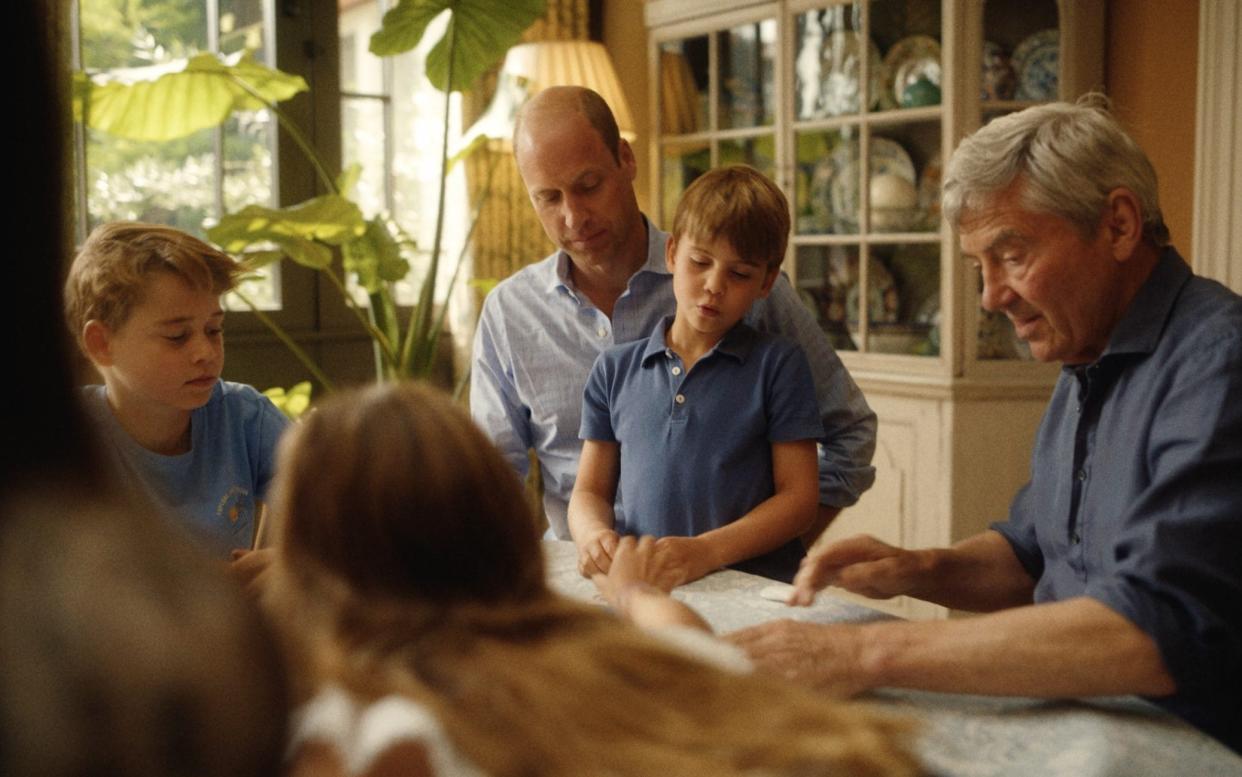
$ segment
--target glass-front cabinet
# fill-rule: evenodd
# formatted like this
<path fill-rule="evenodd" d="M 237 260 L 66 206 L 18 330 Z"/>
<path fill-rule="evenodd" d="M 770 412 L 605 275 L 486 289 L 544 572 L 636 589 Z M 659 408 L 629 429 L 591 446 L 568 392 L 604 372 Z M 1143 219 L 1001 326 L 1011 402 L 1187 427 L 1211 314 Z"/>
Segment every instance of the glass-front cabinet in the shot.
<path fill-rule="evenodd" d="M 1035 363 L 1005 317 L 980 309 L 978 273 L 959 257 L 955 236 L 941 218 L 939 203 L 942 168 L 958 140 L 996 116 L 1047 100 L 1070 99 L 1103 85 L 1104 0 L 783 0 L 779 2 L 649 0 L 646 7 L 651 75 L 651 200 L 663 226 L 669 226 L 679 196 L 695 177 L 715 166 L 744 161 L 773 177 L 789 197 L 793 228 L 785 269 L 807 309 L 813 314 L 880 416 L 876 486 L 830 528 L 830 536 L 863 530 L 912 547 L 953 542 L 1004 516 L 1008 500 L 1024 478 L 1034 430 L 1055 376 L 1055 366 Z M 895 609 L 907 615 L 937 615 L 935 608 L 899 601 Z"/>

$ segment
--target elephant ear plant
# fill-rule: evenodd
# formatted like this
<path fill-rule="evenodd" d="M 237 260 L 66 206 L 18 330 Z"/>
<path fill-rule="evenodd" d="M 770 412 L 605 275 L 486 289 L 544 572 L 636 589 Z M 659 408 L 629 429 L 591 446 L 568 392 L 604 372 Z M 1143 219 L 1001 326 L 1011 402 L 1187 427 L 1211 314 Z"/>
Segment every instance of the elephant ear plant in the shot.
<path fill-rule="evenodd" d="M 428 264 L 416 304 L 403 328 L 399 321 L 394 285 L 408 274 L 416 242 L 386 213 L 367 220 L 350 195 L 360 173 L 355 167 L 338 176 L 331 175 L 303 134 L 277 105 L 308 89 L 304 79 L 262 65 L 245 52 L 227 58 L 205 53 L 164 65 L 126 71 L 122 78 L 74 74 L 75 117 L 93 129 L 135 140 L 169 141 L 224 123 L 234 112 L 269 109 L 315 171 L 324 194 L 280 209 L 253 204 L 223 215 L 206 236 L 253 271 L 285 258 L 320 272 L 331 282 L 372 340 L 377 380 L 427 376 L 431 371 L 446 312 L 434 310 L 434 292 L 440 267 L 447 176 L 452 162 L 468 153 L 468 148 L 449 159 L 449 106 L 452 91 L 465 91 L 518 40 L 525 29 L 543 14 L 545 0 L 402 0 L 384 15 L 381 29 L 372 36 L 369 50 L 378 56 L 393 56 L 419 45 L 433 20 L 448 12 L 448 24 L 426 59 L 426 76 L 444 96 L 444 123 L 436 220 Z M 244 300 L 325 389 L 332 390 L 332 381 L 278 324 L 243 296 Z M 346 276 L 367 293 L 367 304 L 360 304 L 347 288 Z M 459 255 L 450 281 L 454 284 L 463 263 Z M 476 204 L 470 233 L 479 212 Z M 340 271 L 333 259 L 339 250 Z"/>

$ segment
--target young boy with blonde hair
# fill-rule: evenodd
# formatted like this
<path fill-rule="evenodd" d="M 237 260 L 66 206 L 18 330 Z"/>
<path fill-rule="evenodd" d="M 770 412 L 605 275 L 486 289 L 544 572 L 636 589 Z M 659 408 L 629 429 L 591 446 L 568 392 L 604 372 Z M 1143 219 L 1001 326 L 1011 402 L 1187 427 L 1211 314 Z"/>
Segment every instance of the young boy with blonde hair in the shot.
<path fill-rule="evenodd" d="M 288 422 L 267 398 L 249 386 L 220 380 L 224 356 L 222 295 L 235 286 L 241 268 L 228 255 L 185 233 L 167 226 L 118 221 L 95 228 L 71 265 L 64 289 L 67 325 L 105 382 L 82 390 L 87 406 L 120 473 L 157 503 L 184 517 L 209 551 L 220 557 L 252 546 L 257 507 L 272 476 L 276 443 Z"/>
<path fill-rule="evenodd" d="M 795 342 L 753 329 L 742 321 L 754 301 L 767 295 L 778 274 L 791 228 L 787 201 L 775 184 L 750 167 L 732 166 L 709 171 L 689 186 L 678 206 L 666 251 L 666 265 L 672 274 L 676 313 L 660 322 L 649 338 L 609 349 L 599 356 L 586 383 L 580 436 L 584 445 L 568 515 L 569 528 L 579 551 L 579 568 L 585 576 L 607 573 L 619 535 L 656 535 L 666 587 L 688 582 L 726 565 L 785 581 L 791 580 L 805 551 L 799 538 L 815 520 L 818 497 L 816 441 L 824 432 L 807 359 Z"/>

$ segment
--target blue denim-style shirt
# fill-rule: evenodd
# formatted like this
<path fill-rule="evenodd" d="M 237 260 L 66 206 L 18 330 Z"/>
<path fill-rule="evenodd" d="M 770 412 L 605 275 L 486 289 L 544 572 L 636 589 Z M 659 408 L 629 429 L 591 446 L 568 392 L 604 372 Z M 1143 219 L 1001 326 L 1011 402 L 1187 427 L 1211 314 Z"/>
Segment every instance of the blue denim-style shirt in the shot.
<path fill-rule="evenodd" d="M 630 279 L 610 318 L 576 290 L 570 276 L 570 257 L 561 251 L 523 269 L 498 285 L 485 300 L 475 336 L 470 393 L 471 415 L 521 477 L 528 471 L 527 450 L 533 449 L 540 463 L 544 490 L 543 506 L 553 534 L 567 540 L 566 509 L 574 484 L 581 447 L 579 435 L 584 384 L 599 353 L 614 345 L 646 339 L 660 320 L 675 311 L 671 274 L 664 263 L 667 234 L 646 221 L 648 239 L 647 262 Z M 798 342 L 809 360 L 825 434 L 820 441 L 820 503 L 837 507 L 852 506 L 873 483 L 876 417 L 814 318 L 799 299 L 787 277 L 779 276 L 767 298 L 756 301 L 744 320 L 757 329 L 781 334 Z"/>
<path fill-rule="evenodd" d="M 1013 501 L 1008 521 L 992 526 L 1009 541 L 1022 564 L 1037 582 L 1034 599 L 1041 603 L 1088 595 L 1126 617 L 1154 639 L 1179 690 L 1171 697 L 1152 700 L 1242 751 L 1242 298 L 1215 282 L 1195 276 L 1174 249 L 1168 247 L 1112 335 L 1105 351 L 1094 364 L 1064 367 L 1037 435 L 1029 482 Z"/>

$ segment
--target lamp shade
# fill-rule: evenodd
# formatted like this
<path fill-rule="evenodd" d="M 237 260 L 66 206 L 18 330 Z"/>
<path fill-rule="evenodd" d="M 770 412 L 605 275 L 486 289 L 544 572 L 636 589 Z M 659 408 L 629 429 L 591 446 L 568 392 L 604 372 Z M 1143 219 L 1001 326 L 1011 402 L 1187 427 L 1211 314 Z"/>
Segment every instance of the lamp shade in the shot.
<path fill-rule="evenodd" d="M 615 69 L 605 47 L 601 43 L 582 40 L 542 41 L 517 45 L 509 50 L 500 73 L 528 81 L 527 93 L 532 95 L 545 88 L 553 86 L 572 85 L 588 87 L 601 95 L 611 108 L 622 137 L 631 142 L 636 139 L 635 125 Z"/>

